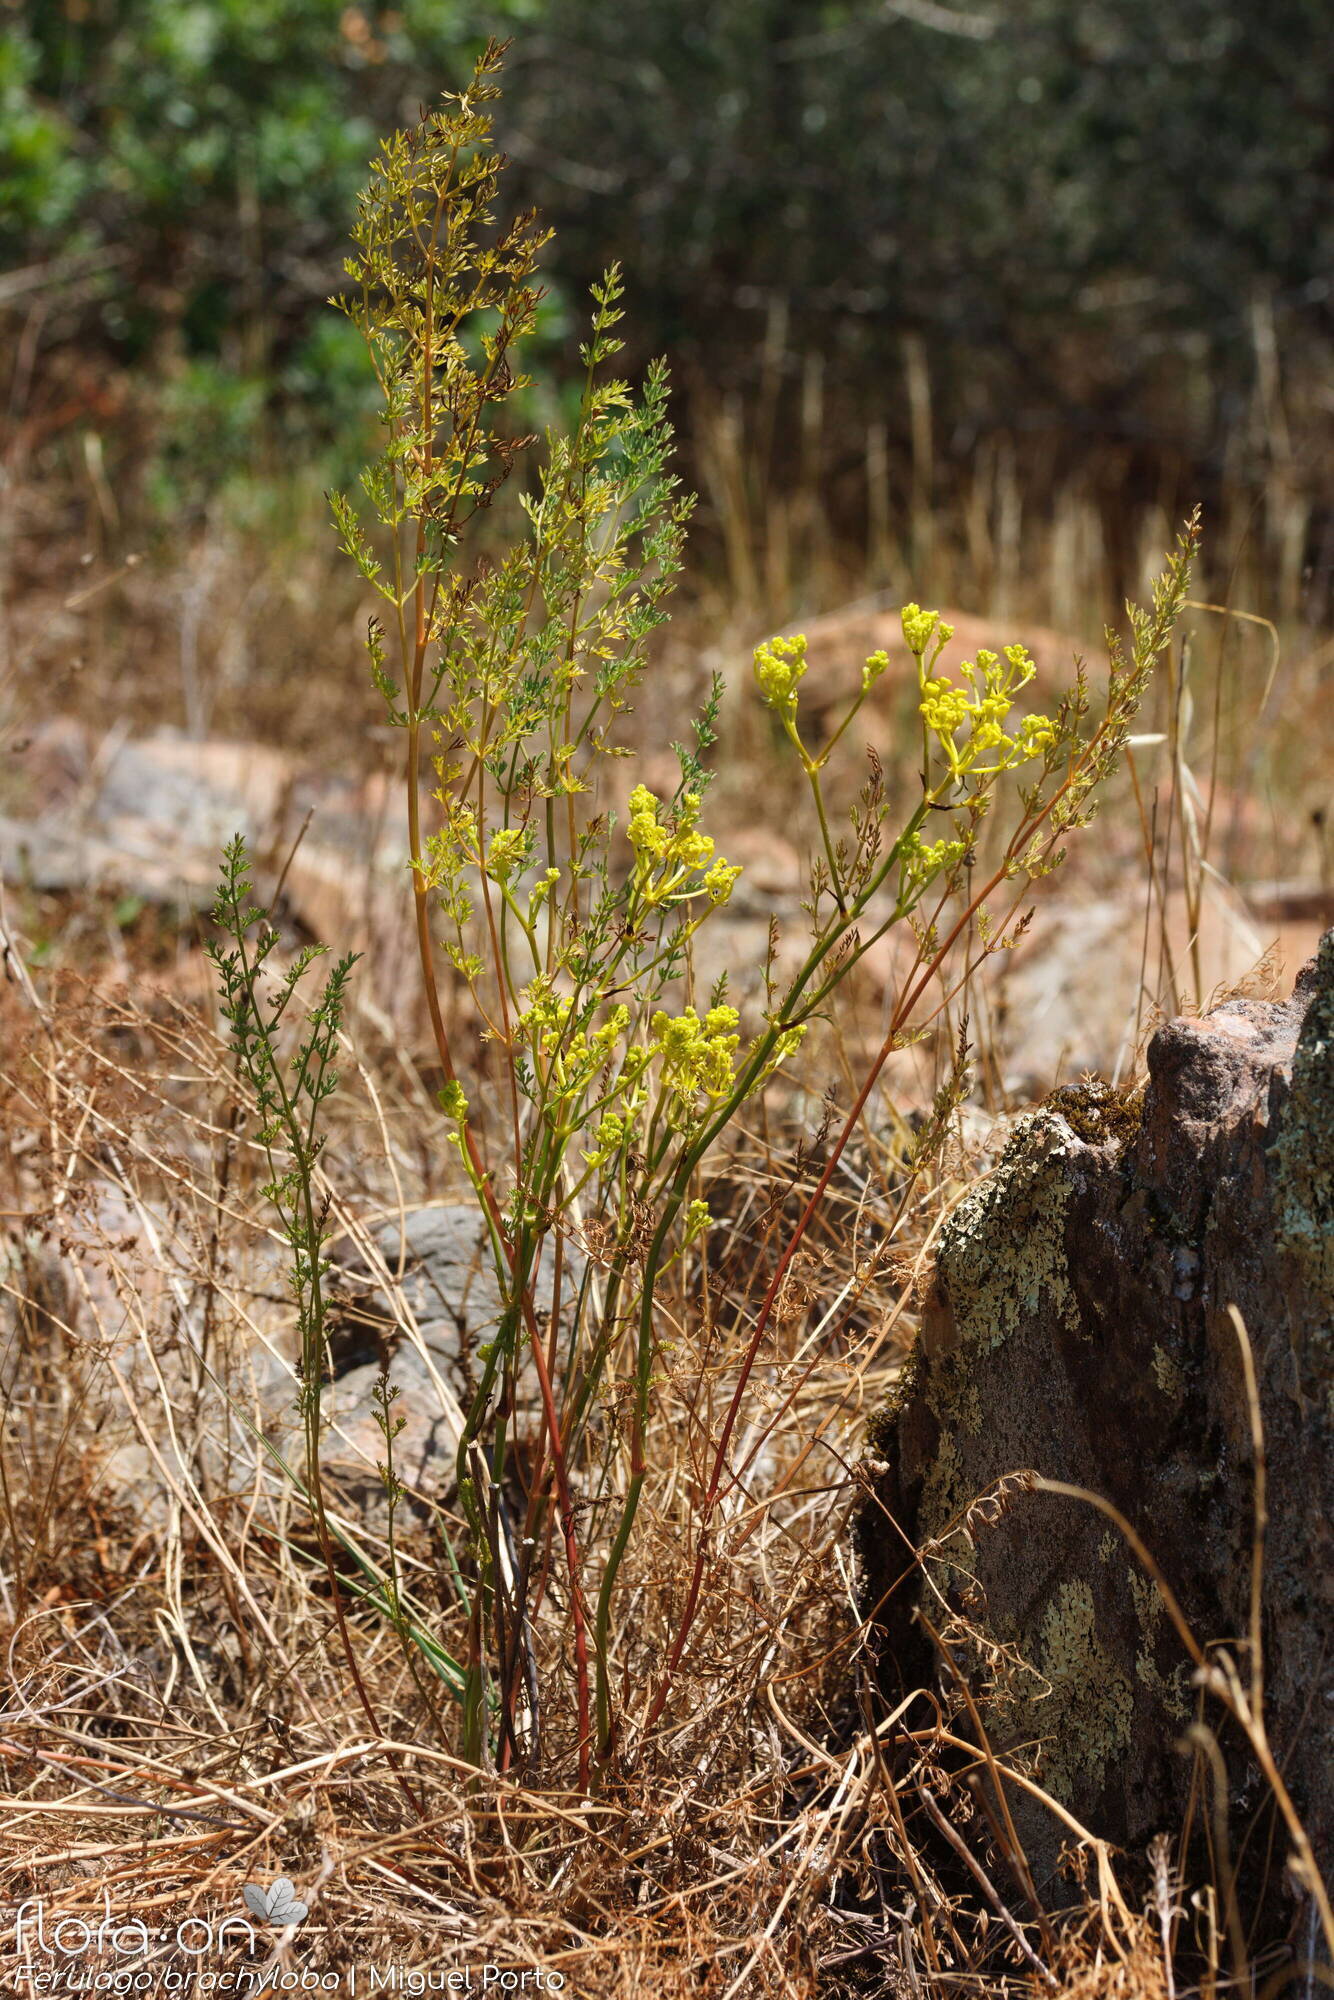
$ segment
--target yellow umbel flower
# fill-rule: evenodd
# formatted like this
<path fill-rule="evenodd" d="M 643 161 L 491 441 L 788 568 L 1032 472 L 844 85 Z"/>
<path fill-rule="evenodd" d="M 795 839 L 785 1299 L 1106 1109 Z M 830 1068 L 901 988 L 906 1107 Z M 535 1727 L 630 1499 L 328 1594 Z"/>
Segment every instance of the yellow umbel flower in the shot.
<path fill-rule="evenodd" d="M 689 1203 L 684 1216 L 684 1241 L 687 1246 L 693 1245 L 711 1225 L 713 1219 L 706 1201 L 697 1199 Z"/>
<path fill-rule="evenodd" d="M 682 902 L 706 893 L 714 904 L 725 902 L 741 869 L 715 857 L 715 842 L 696 827 L 702 799 L 696 791 L 683 793 L 678 817 L 669 826 L 661 823 L 661 801 L 642 783 L 634 788 L 629 799 L 630 815 L 627 834 L 636 858 L 635 887 L 649 907 Z"/>
<path fill-rule="evenodd" d="M 460 1083 L 455 1079 L 444 1086 L 439 1093 L 439 1101 L 445 1116 L 460 1124 L 466 1119 L 468 1112 L 468 1100 Z"/>
<path fill-rule="evenodd" d="M 944 678 L 928 679 L 923 688 L 919 711 L 927 725 L 945 744 L 969 717 L 970 707 L 965 692 Z"/>
<path fill-rule="evenodd" d="M 719 858 L 707 871 L 704 877 L 704 887 L 712 902 L 717 905 L 725 904 L 730 898 L 735 882 L 743 871 L 740 865 L 730 864 Z"/>
<path fill-rule="evenodd" d="M 629 801 L 630 814 L 627 836 L 641 866 L 666 857 L 669 836 L 658 820 L 660 801 L 645 785 L 639 784 L 632 790 Z"/>
<path fill-rule="evenodd" d="M 728 1095 L 735 1081 L 734 1058 L 739 1042 L 737 1011 L 724 1005 L 710 1010 L 702 1023 L 693 1007 L 687 1007 L 682 1015 L 674 1018 L 661 1011 L 654 1015 L 651 1026 L 662 1062 L 664 1087 L 688 1103 L 699 1091 L 715 1101 Z"/>
<path fill-rule="evenodd" d="M 922 668 L 920 711 L 925 728 L 937 741 L 955 782 L 967 776 L 981 779 L 1004 773 L 1044 753 L 1056 739 L 1056 727 L 1046 716 L 1031 717 L 1021 724 L 1016 735 L 1007 733 L 1016 693 L 1032 679 L 1037 668 L 1025 646 L 1017 644 L 1004 647 L 1002 655 L 982 647 L 974 660 L 962 661 L 959 670 L 963 685 L 957 685 L 944 676 L 928 677 Z M 918 613 L 912 606 L 905 608 L 905 635 L 920 640 L 934 614 Z M 968 733 L 961 743 L 958 739 L 966 724 Z M 947 627 L 932 626 L 931 630 L 948 631 Z"/>
<path fill-rule="evenodd" d="M 526 859 L 529 846 L 529 837 L 523 829 L 500 829 L 493 834 L 487 852 L 487 872 L 495 881 L 504 884 Z"/>
<path fill-rule="evenodd" d="M 935 611 L 924 611 L 915 603 L 910 603 L 902 607 L 900 616 L 904 638 L 910 652 L 920 660 L 923 656 L 940 623 L 939 613 Z"/>
<path fill-rule="evenodd" d="M 757 646 L 754 651 L 754 674 L 762 697 L 786 725 L 794 723 L 797 707 L 797 686 L 807 669 L 806 653 L 807 639 L 803 633 L 789 637 L 776 637 Z"/>
<path fill-rule="evenodd" d="M 609 1112 L 601 1120 L 595 1133 L 592 1148 L 583 1152 L 583 1158 L 589 1166 L 600 1166 L 620 1152 L 626 1136 L 627 1122 L 620 1114 Z"/>

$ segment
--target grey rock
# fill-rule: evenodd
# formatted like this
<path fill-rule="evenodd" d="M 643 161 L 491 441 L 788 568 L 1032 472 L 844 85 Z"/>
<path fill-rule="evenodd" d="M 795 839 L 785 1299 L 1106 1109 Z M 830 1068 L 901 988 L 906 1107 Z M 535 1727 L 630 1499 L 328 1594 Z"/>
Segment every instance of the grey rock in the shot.
<path fill-rule="evenodd" d="M 500 1314 L 500 1297 L 487 1235 L 475 1205 L 455 1203 L 408 1213 L 401 1229 L 396 1218 L 372 1230 L 374 1257 L 368 1262 L 354 1244 L 348 1243 L 338 1253 L 337 1315 L 330 1339 L 336 1375 L 360 1362 L 377 1361 L 400 1347 L 409 1324 L 414 1322 L 424 1345 L 456 1377 L 455 1386 L 461 1393 L 469 1389 L 477 1346 L 494 1335 Z"/>
<path fill-rule="evenodd" d="M 394 1411 L 406 1421 L 394 1446 L 397 1473 L 409 1487 L 432 1498 L 452 1491 L 461 1420 L 477 1392 L 483 1366 L 482 1347 L 496 1337 L 502 1308 L 487 1233 L 475 1206 L 457 1203 L 432 1207 L 380 1225 L 372 1232 L 374 1256 L 369 1260 L 351 1243 L 339 1251 L 330 1324 L 330 1349 L 335 1379 L 324 1395 L 324 1409 L 331 1422 L 325 1461 L 350 1498 L 374 1506 L 382 1489 L 377 1468 L 384 1455 L 383 1436 L 371 1395 L 383 1369 L 399 1392 Z M 540 1419 L 540 1394 L 531 1359 L 524 1358 L 510 1387 L 512 1427 L 521 1435 Z M 549 1314 L 553 1300 L 550 1252 L 535 1292 L 539 1314 Z M 566 1245 L 565 1298 L 578 1283 L 584 1267 L 582 1255 Z"/>

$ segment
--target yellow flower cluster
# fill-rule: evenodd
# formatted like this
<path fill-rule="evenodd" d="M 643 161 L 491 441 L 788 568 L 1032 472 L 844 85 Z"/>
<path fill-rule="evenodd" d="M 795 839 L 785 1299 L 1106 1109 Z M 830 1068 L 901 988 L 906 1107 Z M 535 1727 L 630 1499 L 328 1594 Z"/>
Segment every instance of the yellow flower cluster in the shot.
<path fill-rule="evenodd" d="M 780 718 L 788 732 L 793 734 L 798 701 L 798 685 L 807 670 L 807 638 L 803 633 L 785 637 L 779 636 L 762 643 L 754 649 L 754 675 L 762 697 Z M 883 649 L 868 655 L 862 670 L 861 692 L 864 697 L 889 668 L 889 656 Z"/>
<path fill-rule="evenodd" d="M 444 1086 L 439 1093 L 439 1102 L 446 1117 L 456 1123 L 461 1124 L 466 1120 L 468 1112 L 468 1100 L 460 1083 L 455 1079 Z"/>
<path fill-rule="evenodd" d="M 529 986 L 529 1004 L 519 1018 L 519 1027 L 545 1060 L 553 1064 L 553 1075 L 559 1085 L 581 1087 L 606 1066 L 629 1023 L 629 1009 L 621 1003 L 611 1009 L 602 1025 L 590 1031 L 569 1032 L 571 998 L 555 993 L 548 978 L 539 977 Z M 637 1052 L 627 1051 L 627 1063 Z"/>
<path fill-rule="evenodd" d="M 964 691 L 943 678 L 933 679 L 927 678 L 921 686 L 920 712 L 929 729 L 942 737 L 952 734 L 963 726 L 970 712 L 967 697 Z"/>
<path fill-rule="evenodd" d="M 921 662 L 928 646 L 935 638 L 934 659 L 953 636 L 954 628 L 941 619 L 937 611 L 923 611 L 916 603 L 909 603 L 902 608 L 900 616 L 905 641 L 911 653 Z"/>
<path fill-rule="evenodd" d="M 1005 646 L 1001 655 L 980 648 L 976 660 L 961 663 L 962 685 L 929 672 L 922 656 L 933 635 L 938 639 L 933 663 L 950 628 L 940 622 L 937 615 L 909 606 L 903 612 L 905 634 L 919 660 L 920 712 L 927 730 L 937 739 L 953 778 L 995 776 L 1044 753 L 1057 738 L 1052 720 L 1042 715 L 1028 716 L 1011 733 L 1010 718 L 1016 695 L 1033 677 L 1036 668 L 1024 645 Z M 968 733 L 961 744 L 955 740 L 966 724 Z"/>
<path fill-rule="evenodd" d="M 660 1064 L 661 1094 L 660 1113 L 669 1129 L 685 1130 L 699 1113 L 701 1097 L 711 1104 L 722 1102 L 735 1089 L 740 1020 L 736 1008 L 721 1003 L 709 1009 L 702 1018 L 692 1006 L 677 1017 L 659 1009 L 651 1018 L 647 1045 L 627 1048 L 619 1072 L 600 1100 L 604 1111 L 582 1156 L 591 1168 L 615 1158 L 627 1144 L 650 1097 L 645 1073 L 655 1061 Z M 804 1024 L 780 1032 L 764 1069 L 753 1078 L 748 1088 L 756 1090 L 781 1062 L 794 1053 L 806 1035 Z M 600 1038 L 612 1027 L 610 1020 L 605 1029 L 578 1046 L 587 1078 L 604 1058 Z M 559 1011 L 560 1001 L 549 1002 Z"/>
<path fill-rule="evenodd" d="M 642 783 L 630 794 L 627 836 L 635 855 L 635 889 L 648 906 L 679 902 L 705 893 L 716 906 L 726 903 L 742 870 L 715 855 L 713 840 L 697 830 L 701 799 L 697 793 L 684 793 L 681 809 L 673 823 L 663 824 L 660 800 Z"/>
<path fill-rule="evenodd" d="M 690 1101 L 699 1091 L 715 1101 L 729 1094 L 735 1080 L 735 1052 L 739 1044 L 739 1016 L 735 1008 L 722 1004 L 709 1010 L 702 1021 L 692 1006 L 679 1017 L 672 1017 L 661 1010 L 652 1017 L 651 1030 L 662 1061 L 664 1087 L 679 1097 Z"/>
<path fill-rule="evenodd" d="M 688 1204 L 684 1219 L 684 1240 L 687 1245 L 693 1244 L 710 1225 L 713 1218 L 706 1202 L 696 1198 Z"/>
<path fill-rule="evenodd" d="M 798 1051 L 808 1031 L 807 1024 L 800 1024 L 781 1031 L 777 1036 L 773 1051 L 759 1081 L 767 1079 L 781 1063 Z"/>
<path fill-rule="evenodd" d="M 1056 726 L 1049 717 L 1039 714 L 1024 717 L 1019 730 L 1019 744 L 1023 755 L 1026 759 L 1045 752 L 1056 740 Z"/>
<path fill-rule="evenodd" d="M 595 1130 L 591 1147 L 583 1150 L 583 1158 L 590 1167 L 599 1166 L 621 1153 L 633 1134 L 647 1101 L 648 1093 L 643 1079 L 655 1052 L 653 1048 L 635 1045 L 624 1052 L 619 1072 L 604 1093 L 601 1102 L 605 1108 Z"/>
<path fill-rule="evenodd" d="M 889 659 L 887 652 L 880 650 L 868 656 L 864 664 L 862 674 L 862 694 L 868 693 L 889 668 Z"/>
<path fill-rule="evenodd" d="M 788 637 L 776 637 L 757 646 L 754 651 L 754 675 L 762 697 L 787 726 L 793 723 L 797 707 L 797 686 L 807 669 L 806 655 L 807 640 L 804 634 Z"/>
<path fill-rule="evenodd" d="M 607 1109 L 596 1127 L 591 1147 L 582 1154 L 589 1166 L 600 1166 L 621 1152 L 647 1102 L 644 1073 L 655 1059 L 660 1061 L 667 1124 L 676 1128 L 688 1123 L 700 1093 L 714 1102 L 726 1097 L 735 1082 L 735 1056 L 739 1041 L 739 1015 L 726 1005 L 711 1008 L 702 1020 L 692 1007 L 677 1018 L 660 1009 L 651 1017 L 649 1045 L 628 1049 L 610 1097 L 618 1102 L 619 1109 Z"/>
<path fill-rule="evenodd" d="M 531 849 L 531 837 L 524 829 L 507 828 L 498 830 L 492 835 L 487 852 L 487 873 L 496 881 L 502 885 L 526 863 Z"/>
<path fill-rule="evenodd" d="M 954 867 L 965 853 L 965 842 L 961 839 L 943 838 L 933 843 L 923 841 L 919 835 L 910 845 L 904 856 L 904 874 L 907 881 L 923 886 Z"/>
<path fill-rule="evenodd" d="M 582 1156 L 588 1165 L 597 1166 L 618 1155 L 624 1144 L 627 1133 L 632 1121 L 622 1114 L 608 1112 L 601 1119 L 596 1130 L 592 1147 L 584 1150 Z"/>

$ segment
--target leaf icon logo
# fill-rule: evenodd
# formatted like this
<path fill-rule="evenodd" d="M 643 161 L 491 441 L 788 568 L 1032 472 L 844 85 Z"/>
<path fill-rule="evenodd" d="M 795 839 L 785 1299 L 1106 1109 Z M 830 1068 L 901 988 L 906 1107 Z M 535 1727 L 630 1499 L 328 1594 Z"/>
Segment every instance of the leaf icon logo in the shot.
<path fill-rule="evenodd" d="M 300 1924 L 308 1915 L 308 1905 L 297 1898 L 293 1884 L 288 1878 L 278 1877 L 267 1891 L 258 1884 L 245 1885 L 243 1898 L 247 1908 L 254 1916 L 276 1927 Z"/>

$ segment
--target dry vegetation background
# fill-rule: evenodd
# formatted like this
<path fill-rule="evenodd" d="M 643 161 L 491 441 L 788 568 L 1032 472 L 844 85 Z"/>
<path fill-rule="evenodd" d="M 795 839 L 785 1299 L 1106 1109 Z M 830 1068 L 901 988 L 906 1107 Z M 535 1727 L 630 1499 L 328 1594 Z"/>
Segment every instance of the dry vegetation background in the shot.
<path fill-rule="evenodd" d="M 65 270 L 34 220 L 0 289 L 7 330 L 0 535 L 0 847 L 5 978 L 0 987 L 0 1621 L 0 1870 L 5 1898 L 95 1920 L 237 1910 L 243 1883 L 290 1875 L 312 1914 L 267 1968 L 500 1965 L 561 1970 L 575 1995 L 1054 1992 L 1107 1997 L 1232 1990 L 1207 1843 L 1164 1844 L 1148 1869 L 1085 1840 L 1062 1921 L 1031 1908 L 1003 1877 L 951 1715 L 887 1721 L 864 1640 L 850 1532 L 864 1428 L 902 1368 L 940 1223 L 1003 1140 L 1010 1116 L 1090 1069 L 1132 1085 L 1154 1021 L 1230 987 L 1283 995 L 1334 914 L 1332 516 L 1326 476 L 1334 371 L 1316 314 L 1294 321 L 1263 274 L 1239 300 L 1221 448 L 1193 459 L 1150 396 L 1135 441 L 1090 427 L 1101 332 L 1071 331 L 1062 392 L 1071 422 L 1028 432 L 996 402 L 960 445 L 958 356 L 897 325 L 877 401 L 808 337 L 799 289 L 754 302 L 712 351 L 644 286 L 679 371 L 684 473 L 701 501 L 688 575 L 632 724 L 649 784 L 716 671 L 727 673 L 709 824 L 745 873 L 714 950 L 753 1013 L 771 925 L 794 947 L 809 849 L 792 780 L 749 682 L 750 648 L 776 630 L 809 634 L 813 709 L 834 708 L 870 650 L 889 645 L 895 667 L 831 772 L 833 794 L 852 799 L 871 748 L 906 799 L 918 744 L 896 607 L 912 598 L 955 617 L 960 646 L 1025 639 L 1050 690 L 1080 653 L 1098 674 L 1105 622 L 1156 573 L 1189 504 L 1207 499 L 1197 599 L 1093 831 L 1035 895 L 1031 935 L 948 1004 L 933 1035 L 891 1065 L 787 1291 L 741 1440 L 687 1685 L 635 1765 L 588 1803 L 570 1789 L 565 1745 L 524 1778 L 469 1772 L 433 1725 L 386 1625 L 352 1610 L 378 1728 L 370 1730 L 337 1645 L 307 1522 L 260 1441 L 291 1399 L 292 1330 L 281 1257 L 202 950 L 220 842 L 244 824 L 286 935 L 362 951 L 325 1174 L 338 1256 L 370 1265 L 409 1341 L 416 1308 L 394 1245 L 408 1215 L 460 1192 L 433 1102 L 438 1079 L 412 972 L 395 756 L 364 670 L 365 596 L 326 529 L 327 456 L 262 410 L 213 478 L 227 384 L 278 369 L 282 342 L 255 305 L 213 343 L 209 402 L 171 300 L 138 351 L 92 323 L 106 296 L 96 242 Z M 708 1289 L 663 1301 L 677 1334 L 651 1454 L 650 1523 L 625 1590 L 614 1654 L 629 1687 L 650 1670 L 672 1628 L 689 1554 L 683 1531 L 757 1296 L 884 1018 L 898 963 L 889 946 L 862 969 L 844 1012 L 719 1166 L 726 1221 Z M 558 156 L 522 71 L 506 139 L 529 186 L 616 201 L 604 158 Z M 426 1507 L 404 1529 L 403 1561 L 446 1643 L 461 1617 Z M 344 1518 L 375 1539 L 373 1446 L 351 1418 L 329 1445 Z M 974 1082 L 925 1176 L 908 1159 L 966 1019 Z M 376 66 L 377 16 L 350 9 L 335 57 Z M 536 415 L 559 414 L 564 382 L 554 358 L 540 375 Z M 451 1027 L 484 1075 L 487 1052 L 461 1006 Z M 9 9 L 16 41 L 42 42 L 41 10 Z M 555 276 L 561 309 L 577 312 L 577 256 Z M 65 104 L 48 73 L 31 86 L 40 109 Z"/>

